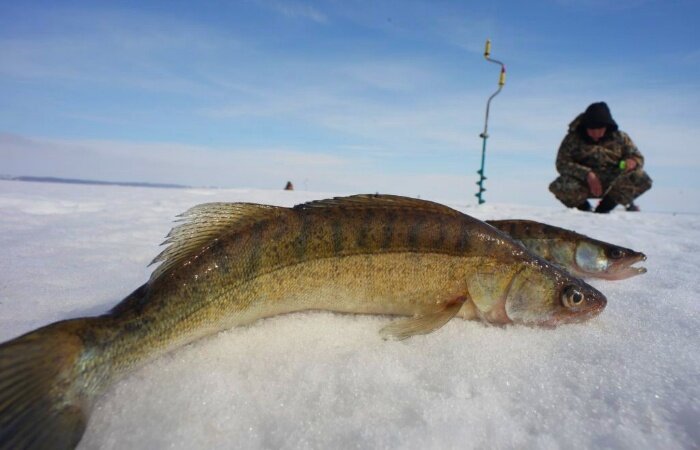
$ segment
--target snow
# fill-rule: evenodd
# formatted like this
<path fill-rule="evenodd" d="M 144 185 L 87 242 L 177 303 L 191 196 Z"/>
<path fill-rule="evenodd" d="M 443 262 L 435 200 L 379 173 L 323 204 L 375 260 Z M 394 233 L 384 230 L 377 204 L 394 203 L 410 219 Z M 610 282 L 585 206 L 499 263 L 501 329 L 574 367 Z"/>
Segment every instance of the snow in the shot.
<path fill-rule="evenodd" d="M 330 448 L 382 448 L 423 449 L 466 448 L 697 448 L 700 444 L 700 325 L 697 295 L 700 263 L 700 216 L 615 211 L 609 215 L 594 215 L 565 209 L 498 204 L 449 204 L 480 219 L 525 218 L 551 223 L 647 253 L 648 274 L 622 281 L 592 281 L 609 299 L 607 310 L 590 322 L 551 329 L 486 327 L 483 323 L 453 320 L 437 332 L 400 342 L 384 342 L 377 333 L 389 318 L 312 312 L 280 316 L 224 332 L 179 349 L 139 369 L 109 388 L 96 404 L 80 449 Z M 151 269 L 147 268 L 175 215 L 196 204 L 213 201 L 248 201 L 286 206 L 334 194 L 255 190 L 157 189 L 0 181 L 0 342 L 53 321 L 104 312 L 147 279 Z"/>

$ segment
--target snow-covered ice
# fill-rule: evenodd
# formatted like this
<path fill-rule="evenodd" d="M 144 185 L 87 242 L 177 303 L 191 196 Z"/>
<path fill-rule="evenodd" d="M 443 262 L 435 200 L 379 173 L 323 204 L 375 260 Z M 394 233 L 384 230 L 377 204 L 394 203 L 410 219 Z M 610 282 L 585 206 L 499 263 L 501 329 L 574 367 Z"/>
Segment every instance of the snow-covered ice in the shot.
<path fill-rule="evenodd" d="M 482 219 L 522 218 L 542 221 L 645 252 L 648 274 L 622 281 L 592 281 L 608 298 L 608 308 L 598 317 L 586 323 L 547 329 L 490 327 L 478 322 L 453 321 L 434 333 L 400 342 L 384 342 L 377 333 L 389 318 L 310 312 L 279 316 L 219 334 L 179 349 L 143 367 L 112 386 L 98 401 L 81 444 L 81 449 L 340 448 L 444 449 L 449 448 L 698 448 L 700 444 L 700 324 L 699 315 L 700 215 L 613 212 L 609 215 L 594 215 L 563 209 L 487 203 L 481 206 L 449 205 Z M 196 204 L 213 201 L 246 201 L 288 206 L 332 194 L 251 190 L 159 189 L 29 183 L 0 180 L 0 342 L 56 320 L 103 313 L 147 279 L 151 269 L 147 268 L 175 215 Z"/>

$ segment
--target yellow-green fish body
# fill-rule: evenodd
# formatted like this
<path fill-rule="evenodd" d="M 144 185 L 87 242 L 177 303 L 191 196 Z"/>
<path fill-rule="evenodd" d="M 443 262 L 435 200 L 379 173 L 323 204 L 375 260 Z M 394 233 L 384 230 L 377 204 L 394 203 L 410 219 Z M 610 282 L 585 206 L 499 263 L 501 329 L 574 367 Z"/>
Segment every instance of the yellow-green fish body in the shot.
<path fill-rule="evenodd" d="M 584 320 L 599 313 L 605 307 L 605 297 L 595 289 L 537 257 L 493 227 L 445 206 L 425 201 L 393 196 L 365 195 L 314 202 L 287 208 L 240 203 L 199 205 L 184 214 L 184 223 L 171 231 L 166 250 L 153 261 L 161 263 L 149 280 L 104 316 L 58 322 L 0 345 L 0 448 L 70 448 L 77 445 L 85 428 L 93 400 L 111 381 L 148 360 L 197 339 L 228 328 L 283 313 L 315 309 L 352 313 L 409 316 L 391 323 L 381 331 L 385 337 L 403 338 L 433 331 L 455 316 L 498 324 L 518 323 L 547 326 Z"/>
<path fill-rule="evenodd" d="M 610 280 L 620 280 L 646 273 L 646 268 L 632 266 L 638 262 L 646 260 L 646 256 L 640 252 L 613 244 L 588 237 L 570 230 L 530 220 L 491 220 L 486 222 L 511 236 L 515 240 L 519 241 L 533 253 L 565 269 L 575 276 L 586 278 L 600 278 Z"/>

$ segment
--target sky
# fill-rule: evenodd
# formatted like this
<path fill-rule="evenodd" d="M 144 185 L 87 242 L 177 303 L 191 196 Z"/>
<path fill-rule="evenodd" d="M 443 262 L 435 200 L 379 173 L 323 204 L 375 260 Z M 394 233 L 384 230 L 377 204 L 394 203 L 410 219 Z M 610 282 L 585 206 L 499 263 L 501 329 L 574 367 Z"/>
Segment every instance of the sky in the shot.
<path fill-rule="evenodd" d="M 700 213 L 700 132 L 700 40 L 696 27 L 700 6 L 696 1 L 596 0 L 555 0 L 524 2 L 397 1 L 379 2 L 335 1 L 262 1 L 196 2 L 1 2 L 0 7 L 0 174 L 166 183 L 233 188 L 281 189 L 289 179 L 301 190 L 342 193 L 383 192 L 474 204 L 486 100 L 497 87 L 499 67 L 483 60 L 484 40 L 492 39 L 492 56 L 507 63 L 507 85 L 492 103 L 486 157 L 486 202 L 558 206 L 546 187 L 555 178 L 554 157 L 570 121 L 593 101 L 607 101 L 620 128 L 629 133 L 645 157 L 654 188 L 638 200 L 643 210 Z"/>

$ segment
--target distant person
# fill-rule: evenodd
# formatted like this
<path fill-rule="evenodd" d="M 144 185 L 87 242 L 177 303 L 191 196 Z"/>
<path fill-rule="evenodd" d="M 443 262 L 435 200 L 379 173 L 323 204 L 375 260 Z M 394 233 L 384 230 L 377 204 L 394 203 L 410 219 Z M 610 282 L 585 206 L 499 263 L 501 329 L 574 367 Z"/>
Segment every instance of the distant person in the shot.
<path fill-rule="evenodd" d="M 560 176 L 550 184 L 549 189 L 564 205 L 584 211 L 593 210 L 587 198 L 602 198 L 594 211 L 598 213 L 608 213 L 619 204 L 624 205 L 628 211 L 640 211 L 634 200 L 652 186 L 652 180 L 643 170 L 644 158 L 628 135 L 619 129 L 605 101 L 592 104 L 569 125 L 569 130 L 558 151 L 556 166 Z"/>
<path fill-rule="evenodd" d="M 294 190 L 294 187 L 291 181 L 288 181 L 285 186 L 284 190 L 290 191 Z"/>

